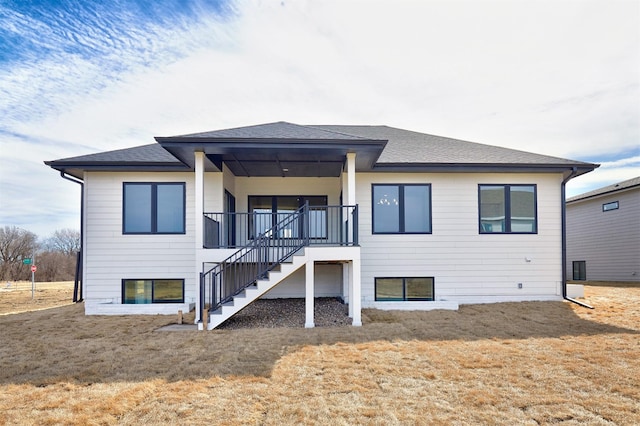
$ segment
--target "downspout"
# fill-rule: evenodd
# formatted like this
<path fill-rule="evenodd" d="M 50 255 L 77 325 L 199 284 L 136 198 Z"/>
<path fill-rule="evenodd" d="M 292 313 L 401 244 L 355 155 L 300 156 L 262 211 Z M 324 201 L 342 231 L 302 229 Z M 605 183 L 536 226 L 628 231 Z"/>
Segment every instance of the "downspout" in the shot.
<path fill-rule="evenodd" d="M 564 299 L 590 309 L 594 309 L 594 307 L 585 303 L 569 297 L 567 295 L 567 248 L 566 225 L 566 183 L 577 175 L 577 167 L 573 166 L 570 174 L 562 181 L 561 188 L 561 212 L 562 244 L 562 295 Z"/>
<path fill-rule="evenodd" d="M 59 173 L 63 179 L 79 184 L 81 187 L 81 200 L 80 223 L 80 261 L 84 264 L 84 248 L 83 250 L 84 242 L 83 234 L 84 232 L 84 183 L 77 179 L 66 175 L 64 170 Z M 83 294 L 82 287 L 84 284 L 82 281 L 82 285 L 79 290 L 79 297 L 77 297 L 77 292 L 74 291 L 74 302 L 81 302 L 83 299 Z M 83 271 L 83 268 L 80 270 Z"/>

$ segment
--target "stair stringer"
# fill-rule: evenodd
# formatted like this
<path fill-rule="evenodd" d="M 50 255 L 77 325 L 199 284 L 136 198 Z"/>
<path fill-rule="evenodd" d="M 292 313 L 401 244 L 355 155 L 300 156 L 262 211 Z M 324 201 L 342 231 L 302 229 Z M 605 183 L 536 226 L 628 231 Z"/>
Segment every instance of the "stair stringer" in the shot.
<path fill-rule="evenodd" d="M 209 313 L 209 322 L 207 326 L 207 330 L 213 330 L 225 321 L 233 316 L 252 303 L 303 266 L 308 262 L 308 255 L 304 250 L 291 257 L 291 262 L 281 262 L 279 270 L 273 270 L 269 272 L 267 278 L 257 280 L 254 285 L 247 287 L 237 295 L 233 297 L 232 301 L 224 304 L 214 312 Z"/>

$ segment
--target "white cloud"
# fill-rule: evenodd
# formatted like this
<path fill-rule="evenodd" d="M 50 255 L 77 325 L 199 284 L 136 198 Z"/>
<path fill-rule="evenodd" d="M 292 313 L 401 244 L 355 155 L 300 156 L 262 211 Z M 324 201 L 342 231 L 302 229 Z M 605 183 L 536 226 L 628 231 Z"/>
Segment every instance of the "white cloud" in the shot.
<path fill-rule="evenodd" d="M 385 124 L 425 132 L 575 159 L 617 158 L 638 149 L 640 138 L 640 6 L 637 2 L 603 1 L 506 2 L 502 1 L 240 1 L 233 15 L 222 17 L 203 10 L 193 22 L 178 18 L 140 24 L 133 13 L 120 12 L 117 29 L 102 21 L 95 31 L 84 25 L 76 41 L 96 55 L 72 55 L 63 49 L 43 58 L 33 57 L 0 72 L 0 130 L 27 136 L 3 141 L 2 161 L 27 161 L 10 153 L 31 150 L 37 162 L 98 151 L 152 143 L 154 135 L 172 135 L 281 120 L 303 123 Z M 571 191 L 582 189 L 628 175 L 639 164 L 634 160 L 629 164 L 607 165 L 568 184 Z M 45 182 L 56 173 L 42 166 L 42 172 L 26 166 L 2 172 L 3 189 L 9 179 L 15 185 L 24 169 Z M 60 188 L 43 187 L 51 193 L 74 192 L 76 186 L 58 178 Z"/>
<path fill-rule="evenodd" d="M 640 176 L 640 155 L 602 163 L 600 167 L 593 172 L 581 176 L 570 181 L 567 185 L 567 196 L 569 197 L 581 194 L 596 189 L 617 183 Z"/>

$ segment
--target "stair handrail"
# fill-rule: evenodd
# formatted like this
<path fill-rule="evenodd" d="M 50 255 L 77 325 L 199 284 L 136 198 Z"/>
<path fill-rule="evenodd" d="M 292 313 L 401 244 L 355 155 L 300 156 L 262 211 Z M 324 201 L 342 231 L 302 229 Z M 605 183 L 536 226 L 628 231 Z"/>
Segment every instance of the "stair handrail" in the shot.
<path fill-rule="evenodd" d="M 257 235 L 251 243 L 245 245 L 206 272 L 200 274 L 200 299 L 201 307 L 199 317 L 204 309 L 207 276 L 210 277 L 211 287 L 209 312 L 215 310 L 261 278 L 265 277 L 268 272 L 289 258 L 302 248 L 309 245 L 309 205 L 307 201 L 302 207 L 287 215 L 270 228 Z M 236 275 L 236 281 L 229 292 L 223 292 L 221 278 L 225 271 Z M 295 237 L 280 237 L 278 233 L 288 229 L 295 229 L 303 235 Z M 272 244 L 272 241 L 283 240 L 289 244 Z M 241 267 L 242 261 L 248 265 L 257 265 L 253 269 L 247 266 Z M 286 227 L 293 224 L 295 228 Z M 237 281 L 243 283 L 238 286 Z M 203 321 L 200 316 L 199 322 Z"/>

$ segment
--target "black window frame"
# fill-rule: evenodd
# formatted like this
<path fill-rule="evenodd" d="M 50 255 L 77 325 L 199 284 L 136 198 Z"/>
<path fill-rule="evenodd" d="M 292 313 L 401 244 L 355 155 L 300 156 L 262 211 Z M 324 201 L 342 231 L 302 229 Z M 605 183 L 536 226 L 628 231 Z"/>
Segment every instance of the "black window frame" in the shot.
<path fill-rule="evenodd" d="M 396 235 L 400 234 L 407 235 L 428 235 L 433 233 L 432 212 L 432 183 L 373 183 L 371 186 L 371 197 L 372 201 L 371 205 L 372 219 L 371 226 L 372 234 L 379 235 Z M 420 232 L 413 231 L 409 232 L 405 231 L 405 196 L 404 187 L 428 187 L 429 193 L 428 217 L 426 218 L 428 222 L 428 231 Z M 375 188 L 385 186 L 398 188 L 398 205 L 399 209 L 398 228 L 398 232 L 376 231 L 375 227 L 376 201 L 374 196 Z"/>
<path fill-rule="evenodd" d="M 602 210 L 603 212 L 607 212 L 617 210 L 619 209 L 619 201 L 615 201 L 604 203 L 602 205 Z"/>
<path fill-rule="evenodd" d="M 538 223 L 537 184 L 505 184 L 483 183 L 478 185 L 478 228 L 479 234 L 488 235 L 494 234 L 499 235 L 509 234 L 532 235 L 538 234 Z M 534 218 L 533 231 L 511 231 L 511 188 L 516 187 L 533 187 L 533 200 Z M 488 231 L 483 227 L 482 218 L 482 187 L 502 187 L 503 191 L 505 207 L 504 230 L 500 232 Z"/>
<path fill-rule="evenodd" d="M 375 301 L 387 302 L 422 301 L 435 301 L 435 277 L 431 276 L 414 276 L 410 277 L 374 277 L 374 297 Z M 407 298 L 407 280 L 412 279 L 431 279 L 431 298 Z M 402 280 L 402 285 L 403 295 L 402 299 L 396 298 L 380 298 L 378 295 L 378 280 Z"/>
<path fill-rule="evenodd" d="M 271 198 L 271 227 L 275 226 L 278 222 L 278 198 L 296 198 L 298 202 L 298 209 L 304 206 L 306 201 L 313 198 L 322 198 L 324 205 L 315 205 L 310 203 L 310 207 L 328 207 L 328 195 L 247 195 L 247 210 L 249 213 L 249 219 L 248 223 L 247 236 L 249 240 L 253 240 L 257 234 L 256 225 L 253 215 L 252 206 L 252 198 Z M 328 239 L 328 218 L 325 212 L 325 231 L 324 235 L 316 236 L 311 237 L 314 239 Z M 283 239 L 292 238 L 296 238 L 292 236 L 293 237 L 278 237 Z M 302 230 L 298 229 L 299 235 L 302 235 Z M 299 221 L 299 226 L 303 225 L 303 221 Z"/>
<path fill-rule="evenodd" d="M 185 291 L 185 280 L 181 278 L 153 278 L 155 279 L 147 278 L 126 278 L 121 281 L 122 304 L 159 304 L 180 303 L 184 303 Z M 151 281 L 151 298 L 149 302 L 141 303 L 127 302 L 126 295 L 126 283 L 130 281 L 136 282 L 143 281 Z M 182 285 L 182 299 L 162 299 L 156 300 L 154 294 L 155 296 L 155 285 L 157 281 L 180 281 Z"/>
<path fill-rule="evenodd" d="M 186 234 L 186 182 L 123 182 L 122 189 L 122 231 L 123 235 L 182 235 Z M 157 231 L 157 216 L 158 210 L 157 191 L 159 186 L 182 186 L 182 217 L 181 230 L 173 232 Z M 127 231 L 126 228 L 126 186 L 150 186 L 151 190 L 151 195 L 150 224 L 150 231 Z"/>
<path fill-rule="evenodd" d="M 572 264 L 572 277 L 574 281 L 586 281 L 586 262 L 585 260 L 582 260 L 578 261 L 573 261 Z"/>

